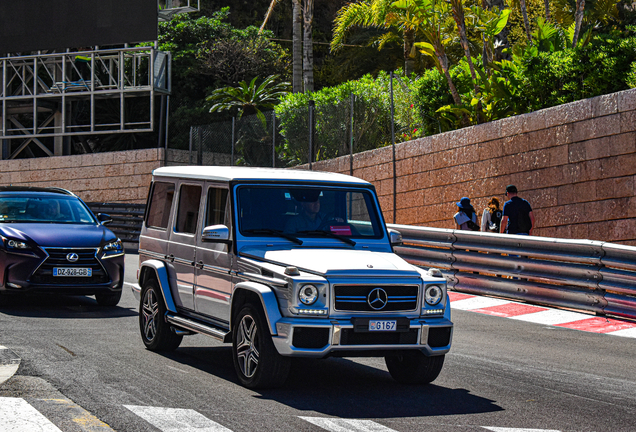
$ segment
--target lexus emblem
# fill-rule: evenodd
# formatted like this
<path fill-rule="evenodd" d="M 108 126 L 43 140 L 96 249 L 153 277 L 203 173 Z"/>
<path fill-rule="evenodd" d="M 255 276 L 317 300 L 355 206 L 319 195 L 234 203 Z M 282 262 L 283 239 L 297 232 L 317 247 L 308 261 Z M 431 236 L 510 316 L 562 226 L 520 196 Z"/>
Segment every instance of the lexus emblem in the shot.
<path fill-rule="evenodd" d="M 375 310 L 379 310 L 383 309 L 386 305 L 388 301 L 388 296 L 385 290 L 381 288 L 375 288 L 368 294 L 367 301 L 370 307 Z"/>
<path fill-rule="evenodd" d="M 77 253 L 70 253 L 66 255 L 66 257 L 67 261 L 71 262 L 75 262 L 78 261 L 79 257 Z"/>

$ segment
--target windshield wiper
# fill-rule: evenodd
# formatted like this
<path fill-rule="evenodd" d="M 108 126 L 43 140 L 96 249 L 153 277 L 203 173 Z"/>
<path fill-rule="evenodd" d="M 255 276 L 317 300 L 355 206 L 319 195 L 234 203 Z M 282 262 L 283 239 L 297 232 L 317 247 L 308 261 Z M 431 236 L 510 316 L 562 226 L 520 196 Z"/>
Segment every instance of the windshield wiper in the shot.
<path fill-rule="evenodd" d="M 285 233 L 279 230 L 264 228 L 260 229 L 253 229 L 243 230 L 243 232 L 253 234 L 273 234 L 280 237 L 284 238 L 300 245 L 302 245 L 303 241 L 294 236 L 290 234 Z"/>
<path fill-rule="evenodd" d="M 356 242 L 351 239 L 347 237 L 335 234 L 329 231 L 317 230 L 307 230 L 305 231 L 299 231 L 298 233 L 302 234 L 321 235 L 337 239 L 342 241 L 355 247 L 356 243 Z"/>

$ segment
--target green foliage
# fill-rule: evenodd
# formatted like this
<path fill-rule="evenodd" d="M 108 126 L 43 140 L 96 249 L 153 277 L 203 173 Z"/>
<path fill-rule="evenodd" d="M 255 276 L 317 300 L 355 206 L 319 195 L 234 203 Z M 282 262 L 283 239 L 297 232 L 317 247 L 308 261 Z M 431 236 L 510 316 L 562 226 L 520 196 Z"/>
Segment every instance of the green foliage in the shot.
<path fill-rule="evenodd" d="M 309 130 L 309 100 L 315 101 L 315 126 L 316 130 L 313 156 L 314 160 L 322 160 L 348 154 L 351 141 L 351 94 L 354 95 L 353 139 L 355 152 L 377 148 L 391 144 L 390 101 L 389 73 L 383 72 L 376 77 L 366 75 L 355 81 L 350 81 L 309 94 L 296 93 L 287 95 L 275 109 L 284 139 L 283 150 L 284 158 L 289 165 L 308 162 Z M 409 139 L 414 135 L 413 130 L 418 129 L 419 117 L 413 105 L 411 93 L 414 89 L 414 78 L 403 78 L 394 80 L 394 99 L 396 123 L 396 140 L 400 140 L 400 133 L 408 132 Z"/>

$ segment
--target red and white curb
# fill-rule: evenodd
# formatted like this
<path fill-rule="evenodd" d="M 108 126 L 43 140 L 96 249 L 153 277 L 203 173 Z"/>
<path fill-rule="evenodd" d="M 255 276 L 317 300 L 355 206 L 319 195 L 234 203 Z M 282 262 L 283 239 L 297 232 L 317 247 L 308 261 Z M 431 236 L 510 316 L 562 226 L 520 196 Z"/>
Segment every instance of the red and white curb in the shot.
<path fill-rule="evenodd" d="M 549 308 L 495 298 L 478 296 L 448 291 L 452 309 L 463 310 L 529 322 L 579 330 L 589 332 L 609 334 L 617 336 L 636 338 L 636 323 L 617 319 L 593 316 L 583 313 Z"/>

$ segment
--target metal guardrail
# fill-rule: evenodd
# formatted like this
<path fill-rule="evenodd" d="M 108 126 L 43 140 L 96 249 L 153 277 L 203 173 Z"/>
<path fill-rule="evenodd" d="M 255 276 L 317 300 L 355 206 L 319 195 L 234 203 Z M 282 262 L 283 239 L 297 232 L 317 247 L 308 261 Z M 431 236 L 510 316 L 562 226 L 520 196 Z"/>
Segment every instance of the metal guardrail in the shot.
<path fill-rule="evenodd" d="M 113 221 L 106 226 L 124 242 L 138 243 L 145 210 L 145 204 L 113 203 L 108 203 L 90 202 L 86 203 L 94 214 L 103 213 L 110 215 Z"/>
<path fill-rule="evenodd" d="M 403 237 L 404 244 L 395 248 L 396 253 L 409 262 L 422 267 L 434 267 L 440 269 L 447 279 L 449 288 L 455 291 L 481 295 L 489 295 L 524 301 L 530 303 L 575 309 L 602 315 L 610 315 L 636 319 L 636 247 L 589 240 L 575 240 L 478 232 L 388 224 L 389 228 L 399 231 Z"/>

